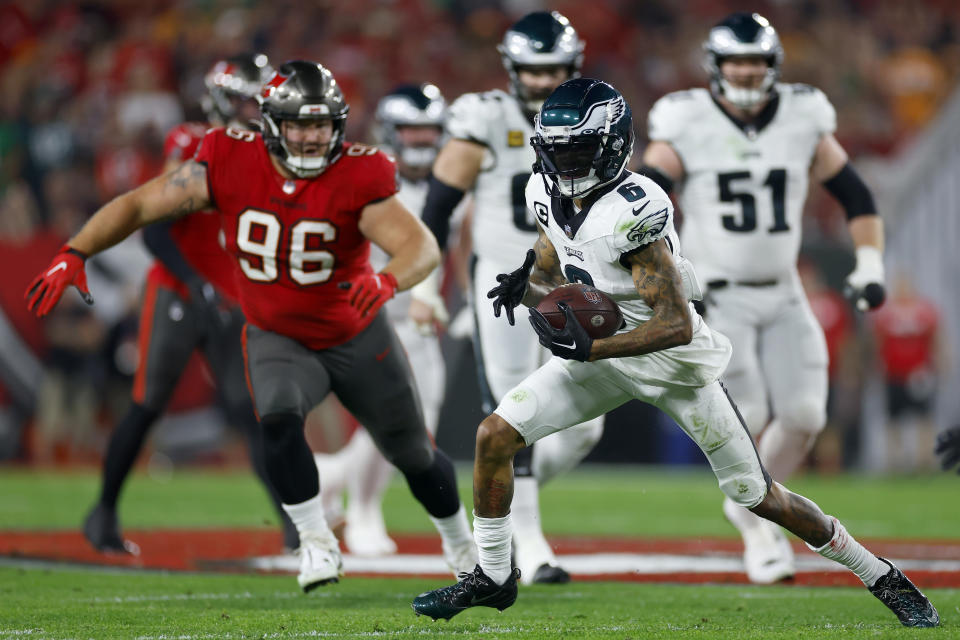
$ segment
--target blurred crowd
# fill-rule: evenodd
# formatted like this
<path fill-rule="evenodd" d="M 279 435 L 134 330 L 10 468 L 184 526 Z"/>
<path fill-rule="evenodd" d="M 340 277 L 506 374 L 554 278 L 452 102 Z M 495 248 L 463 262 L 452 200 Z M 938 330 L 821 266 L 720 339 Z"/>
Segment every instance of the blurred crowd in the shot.
<path fill-rule="evenodd" d="M 547 8 L 564 12 L 587 43 L 584 74 L 608 80 L 625 94 L 640 122 L 652 103 L 666 92 L 705 84 L 699 47 L 709 27 L 729 12 L 746 6 L 733 0 L 542 2 L 534 0 L 393 0 L 233 2 L 218 0 L 91 0 L 87 2 L 24 1 L 0 2 L 0 254 L 4 263 L 0 301 L 0 459 L 53 460 L 94 458 L 123 405 L 136 352 L 134 345 L 139 285 L 149 260 L 136 241 L 109 253 L 89 267 L 97 305 L 89 309 L 75 298 L 42 323 L 27 314 L 21 296 L 28 281 L 98 205 L 159 173 L 163 138 L 168 129 L 185 120 L 202 120 L 203 76 L 215 60 L 241 51 L 263 51 L 274 63 L 293 58 L 317 59 L 334 72 L 351 106 L 347 139 L 367 139 L 376 100 L 400 82 L 435 82 L 450 100 L 467 91 L 506 86 L 506 76 L 495 48 L 507 26 L 528 11 Z M 778 30 L 785 46 L 784 80 L 822 87 L 838 110 L 838 138 L 853 158 L 894 155 L 935 117 L 940 106 L 956 87 L 960 59 L 960 4 L 947 0 L 777 0 L 753 4 Z M 834 288 L 848 269 L 843 213 L 816 188 L 809 199 L 805 227 L 805 273 L 814 304 L 831 342 L 834 438 L 826 437 L 818 455 L 840 467 L 854 462 L 863 367 L 882 366 L 890 386 L 933 388 L 939 363 L 935 361 L 936 307 L 922 313 L 923 332 L 899 352 L 889 341 L 920 322 L 896 306 L 912 304 L 909 281 L 897 282 L 889 319 L 869 322 L 853 314 Z M 175 407 L 197 407 L 213 400 L 199 363 L 180 391 Z"/>

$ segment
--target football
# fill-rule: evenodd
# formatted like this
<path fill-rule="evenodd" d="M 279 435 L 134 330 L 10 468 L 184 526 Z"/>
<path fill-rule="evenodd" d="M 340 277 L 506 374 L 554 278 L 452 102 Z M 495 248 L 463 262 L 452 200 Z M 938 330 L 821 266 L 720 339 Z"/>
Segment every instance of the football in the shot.
<path fill-rule="evenodd" d="M 570 306 L 579 322 L 585 329 L 590 337 L 595 339 L 610 337 L 620 328 L 623 322 L 622 314 L 617 304 L 606 294 L 591 286 L 579 283 L 568 283 L 558 287 L 545 296 L 537 306 L 537 310 L 544 315 L 553 327 L 562 329 L 566 321 L 564 312 L 558 308 L 558 303 L 565 302 Z"/>

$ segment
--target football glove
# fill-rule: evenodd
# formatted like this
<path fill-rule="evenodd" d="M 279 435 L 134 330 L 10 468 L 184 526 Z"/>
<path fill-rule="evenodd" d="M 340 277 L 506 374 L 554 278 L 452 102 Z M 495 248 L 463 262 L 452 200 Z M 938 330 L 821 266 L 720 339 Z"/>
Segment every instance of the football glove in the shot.
<path fill-rule="evenodd" d="M 854 270 L 847 276 L 845 291 L 846 295 L 856 306 L 861 311 L 865 311 L 875 309 L 883 304 L 885 298 L 883 258 L 880 250 L 872 246 L 859 246 L 856 251 L 856 264 Z"/>
<path fill-rule="evenodd" d="M 398 284 L 395 276 L 387 271 L 382 273 L 365 274 L 345 283 L 340 283 L 340 288 L 351 289 L 349 304 L 360 312 L 361 318 L 370 314 L 375 315 L 384 304 L 395 295 Z"/>
<path fill-rule="evenodd" d="M 558 330 L 552 326 L 543 314 L 534 308 L 529 309 L 530 316 L 529 321 L 539 338 L 540 343 L 558 357 L 580 361 L 586 361 L 590 355 L 593 340 L 579 323 L 572 308 L 566 302 L 558 302 L 558 308 L 565 313 L 566 320 L 564 328 Z"/>
<path fill-rule="evenodd" d="M 496 286 L 487 293 L 487 297 L 493 300 L 493 308 L 495 317 L 500 318 L 501 309 L 505 310 L 507 319 L 510 325 L 515 325 L 514 310 L 522 301 L 527 289 L 529 279 L 536 256 L 534 250 L 529 249 L 522 266 L 508 274 L 500 274 L 495 277 L 500 284 Z"/>
<path fill-rule="evenodd" d="M 66 288 L 71 285 L 75 286 L 83 299 L 89 306 L 95 302 L 88 289 L 84 266 L 87 256 L 81 252 L 65 244 L 54 257 L 49 266 L 34 279 L 25 292 L 24 297 L 27 301 L 28 309 L 34 311 L 38 317 L 42 317 L 49 313 L 61 298 Z"/>
<path fill-rule="evenodd" d="M 444 327 L 449 323 L 450 318 L 443 298 L 439 291 L 440 285 L 440 269 L 435 269 L 423 280 L 411 288 L 411 302 L 408 315 L 419 333 L 426 336 L 435 335 L 437 326 Z"/>
<path fill-rule="evenodd" d="M 938 435 L 935 452 L 942 456 L 941 465 L 944 471 L 948 470 L 960 462 L 960 426 L 956 426 Z M 960 466 L 958 466 L 957 473 L 960 474 Z"/>

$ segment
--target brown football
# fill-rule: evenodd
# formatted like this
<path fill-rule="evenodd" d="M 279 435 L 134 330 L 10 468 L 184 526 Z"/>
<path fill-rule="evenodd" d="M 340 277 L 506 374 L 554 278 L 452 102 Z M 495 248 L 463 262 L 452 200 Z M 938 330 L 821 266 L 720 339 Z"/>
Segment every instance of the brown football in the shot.
<path fill-rule="evenodd" d="M 554 328 L 561 329 L 566 324 L 565 314 L 558 307 L 558 303 L 565 302 L 570 306 L 578 320 L 593 339 L 610 337 L 621 327 L 623 320 L 622 314 L 617 304 L 605 293 L 591 286 L 579 283 L 568 283 L 558 287 L 545 296 L 537 306 L 537 310 L 544 315 Z"/>

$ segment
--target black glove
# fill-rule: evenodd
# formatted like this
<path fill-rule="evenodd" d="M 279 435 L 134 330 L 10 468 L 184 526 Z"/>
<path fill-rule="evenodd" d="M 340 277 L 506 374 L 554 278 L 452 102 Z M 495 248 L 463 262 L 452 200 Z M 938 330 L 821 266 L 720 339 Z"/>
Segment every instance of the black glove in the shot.
<path fill-rule="evenodd" d="M 573 311 L 566 302 L 559 302 L 558 307 L 566 315 L 566 322 L 563 329 L 556 329 L 549 322 L 537 309 L 531 307 L 529 320 L 531 325 L 539 337 L 540 343 L 558 357 L 580 361 L 586 361 L 590 354 L 593 340 L 579 323 Z"/>
<path fill-rule="evenodd" d="M 960 461 L 960 426 L 957 426 L 941 433 L 938 437 L 935 449 L 935 453 L 942 455 L 941 465 L 943 470 L 948 470 Z M 960 468 L 959 466 L 956 473 L 960 474 Z"/>
<path fill-rule="evenodd" d="M 499 274 L 496 278 L 499 284 L 487 293 L 488 298 L 493 299 L 493 308 L 495 317 L 500 318 L 501 308 L 505 310 L 509 325 L 515 325 L 514 308 L 520 305 L 525 294 L 535 258 L 535 252 L 531 248 L 527 253 L 523 265 L 509 274 Z"/>

